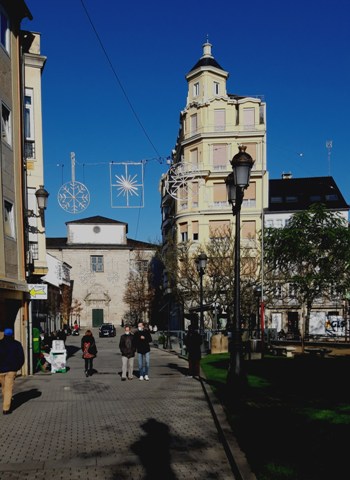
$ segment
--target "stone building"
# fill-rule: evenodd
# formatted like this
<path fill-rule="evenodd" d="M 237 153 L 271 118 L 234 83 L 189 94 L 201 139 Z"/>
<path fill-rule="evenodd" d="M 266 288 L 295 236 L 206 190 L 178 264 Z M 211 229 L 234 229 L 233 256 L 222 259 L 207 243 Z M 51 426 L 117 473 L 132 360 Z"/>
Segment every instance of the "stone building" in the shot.
<path fill-rule="evenodd" d="M 112 323 L 119 326 L 128 312 L 128 308 L 123 299 L 126 285 L 131 271 L 138 273 L 146 272 L 155 253 L 156 245 L 127 238 L 128 224 L 100 216 L 94 216 L 84 219 L 67 222 L 67 238 L 47 238 L 47 252 L 71 266 L 70 278 L 73 284 L 73 303 L 81 304 L 80 317 L 80 324 L 81 328 L 90 327 L 97 327 L 103 323 Z"/>

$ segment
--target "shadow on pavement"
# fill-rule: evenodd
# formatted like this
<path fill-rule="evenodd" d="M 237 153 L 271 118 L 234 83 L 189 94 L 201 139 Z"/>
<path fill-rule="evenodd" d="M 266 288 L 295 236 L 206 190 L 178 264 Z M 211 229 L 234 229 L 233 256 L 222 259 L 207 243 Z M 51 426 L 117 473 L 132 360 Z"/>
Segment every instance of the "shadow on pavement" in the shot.
<path fill-rule="evenodd" d="M 141 427 L 146 434 L 131 446 L 132 451 L 138 456 L 146 472 L 144 480 L 153 480 L 157 479 L 176 480 L 176 477 L 171 467 L 171 458 L 170 451 L 171 437 L 169 427 L 165 424 L 151 418 L 141 425 Z"/>
<path fill-rule="evenodd" d="M 182 367 L 174 363 L 170 363 L 169 362 L 168 367 L 174 370 L 176 370 L 183 375 L 188 375 L 188 368 L 184 367 Z"/>
<path fill-rule="evenodd" d="M 71 345 L 66 345 L 67 358 L 69 358 L 73 356 L 78 352 L 76 351 L 81 351 L 81 349 L 79 347 Z"/>
<path fill-rule="evenodd" d="M 25 403 L 32 399 L 40 397 L 43 394 L 37 389 L 32 389 L 24 392 L 16 393 L 13 397 L 13 399 L 11 405 L 11 410 L 15 410 Z"/>

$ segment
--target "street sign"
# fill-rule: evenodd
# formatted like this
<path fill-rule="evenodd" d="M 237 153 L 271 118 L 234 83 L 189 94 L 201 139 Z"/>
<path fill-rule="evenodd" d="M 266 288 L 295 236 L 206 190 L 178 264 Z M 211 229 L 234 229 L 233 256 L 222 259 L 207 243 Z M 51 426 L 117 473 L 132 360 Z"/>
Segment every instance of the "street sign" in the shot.
<path fill-rule="evenodd" d="M 28 284 L 28 288 L 31 300 L 36 300 L 47 299 L 47 284 Z"/>

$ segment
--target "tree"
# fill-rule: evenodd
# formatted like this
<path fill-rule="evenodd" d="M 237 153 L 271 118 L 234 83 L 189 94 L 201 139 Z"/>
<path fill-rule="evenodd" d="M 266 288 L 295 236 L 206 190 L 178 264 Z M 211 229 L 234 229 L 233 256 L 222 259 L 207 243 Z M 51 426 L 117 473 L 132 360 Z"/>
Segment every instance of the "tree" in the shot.
<path fill-rule="evenodd" d="M 200 298 L 200 280 L 196 265 L 196 259 L 199 253 L 204 252 L 208 258 L 206 270 L 203 279 L 203 304 L 219 303 L 227 311 L 233 311 L 234 293 L 234 242 L 232 238 L 232 232 L 230 227 L 223 227 L 211 232 L 211 239 L 203 245 L 188 241 L 177 244 L 168 242 L 170 246 L 162 259 L 165 267 L 170 274 L 173 293 L 186 311 L 191 307 L 198 307 Z M 248 318 L 255 309 L 256 302 L 254 298 L 254 286 L 258 283 L 259 273 L 259 251 L 255 249 L 242 247 L 241 252 L 241 312 L 243 316 Z M 209 311 L 206 316 L 214 317 L 214 311 Z"/>
<path fill-rule="evenodd" d="M 149 277 L 149 260 L 142 251 L 137 251 L 134 258 L 130 269 L 129 276 L 125 289 L 123 300 L 129 307 L 128 318 L 129 322 L 132 318 L 135 323 L 146 321 L 149 317 L 150 307 L 154 297 L 154 289 L 150 278 Z"/>
<path fill-rule="evenodd" d="M 350 258 L 350 231 L 347 221 L 337 213 L 330 211 L 322 204 L 314 204 L 307 210 L 297 213 L 292 217 L 284 228 L 266 228 L 264 238 L 264 253 L 265 281 L 271 292 L 277 285 L 292 284 L 301 305 L 303 321 L 301 334 L 303 344 L 305 334 L 308 334 L 311 309 L 316 298 L 329 297 L 333 293 L 344 295 L 349 286 Z"/>

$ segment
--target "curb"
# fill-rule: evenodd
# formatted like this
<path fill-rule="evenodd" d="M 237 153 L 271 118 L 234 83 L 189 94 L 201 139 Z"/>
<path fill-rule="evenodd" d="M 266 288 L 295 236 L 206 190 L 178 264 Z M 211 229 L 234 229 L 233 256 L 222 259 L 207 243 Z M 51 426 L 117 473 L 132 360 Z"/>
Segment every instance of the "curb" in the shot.
<path fill-rule="evenodd" d="M 210 409 L 217 429 L 228 459 L 236 480 L 258 480 L 252 471 L 247 460 L 246 456 L 239 446 L 237 441 L 227 420 L 226 414 L 222 405 L 215 396 L 210 387 L 207 388 L 205 375 L 201 368 L 201 376 L 200 381 Z"/>
<path fill-rule="evenodd" d="M 246 457 L 246 456 L 239 446 L 237 441 L 228 422 L 223 406 L 215 396 L 210 387 L 207 389 L 206 378 L 204 372 L 201 367 L 200 372 L 200 382 L 211 413 L 221 441 L 232 470 L 235 480 L 257 480 L 257 478 L 251 469 Z M 188 360 L 186 357 L 174 351 L 165 350 L 167 353 L 175 355 L 179 358 L 184 360 Z"/>

